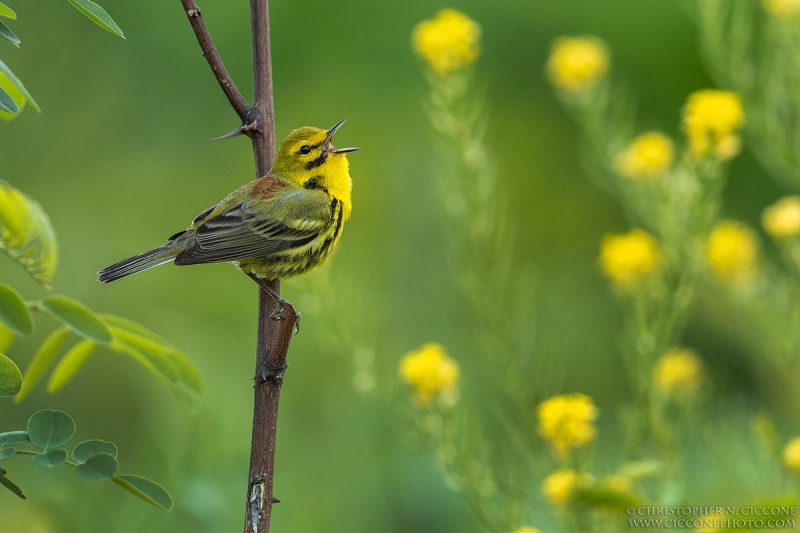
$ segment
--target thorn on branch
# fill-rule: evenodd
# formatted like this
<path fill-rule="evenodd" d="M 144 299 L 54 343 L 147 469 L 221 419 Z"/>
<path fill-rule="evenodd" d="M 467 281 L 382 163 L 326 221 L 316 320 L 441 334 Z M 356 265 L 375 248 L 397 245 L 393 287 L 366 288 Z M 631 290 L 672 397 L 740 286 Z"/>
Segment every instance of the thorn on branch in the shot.
<path fill-rule="evenodd" d="M 283 377 L 288 366 L 285 362 L 280 365 L 272 365 L 266 358 L 258 363 L 257 378 L 260 382 L 272 381 L 280 383 L 283 379 Z"/>
<path fill-rule="evenodd" d="M 273 496 L 272 498 L 272 502 L 273 504 L 282 502 L 281 501 L 281 500 Z"/>
<path fill-rule="evenodd" d="M 245 126 L 239 126 L 234 130 L 224 135 L 212 138 L 212 140 L 220 140 L 227 139 L 239 136 L 244 134 L 245 130 Z"/>

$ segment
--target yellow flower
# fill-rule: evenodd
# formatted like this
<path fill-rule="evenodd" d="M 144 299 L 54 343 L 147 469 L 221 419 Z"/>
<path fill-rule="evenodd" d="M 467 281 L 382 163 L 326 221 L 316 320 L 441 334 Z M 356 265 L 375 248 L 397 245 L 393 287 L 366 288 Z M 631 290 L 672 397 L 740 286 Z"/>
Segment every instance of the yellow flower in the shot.
<path fill-rule="evenodd" d="M 798 473 L 800 473 L 800 436 L 792 438 L 785 447 L 782 456 L 784 466 L 791 471 Z"/>
<path fill-rule="evenodd" d="M 800 197 L 796 196 L 787 196 L 767 208 L 764 212 L 762 218 L 762 222 L 765 229 L 773 238 L 781 240 L 792 238 L 800 235 Z"/>
<path fill-rule="evenodd" d="M 683 112 L 683 126 L 688 138 L 692 155 L 698 157 L 711 155 L 723 160 L 731 159 L 740 151 L 740 140 L 734 133 L 740 129 L 744 122 L 744 113 L 742 107 L 741 97 L 736 93 L 718 90 L 701 90 L 690 95 Z"/>
<path fill-rule="evenodd" d="M 585 37 L 562 37 L 555 40 L 552 46 L 547 66 L 547 71 L 551 82 L 558 88 L 573 92 L 578 92 L 593 85 L 605 76 L 609 67 L 609 53 L 604 42 L 594 37 L 589 36 Z"/>
<path fill-rule="evenodd" d="M 447 355 L 443 346 L 433 343 L 429 343 L 414 351 L 410 352 L 404 356 L 400 364 L 400 373 L 403 380 L 411 386 L 415 393 L 415 401 L 420 405 L 425 406 L 430 404 L 434 399 L 439 398 L 446 400 L 454 399 L 459 377 L 459 368 L 456 362 Z"/>
<path fill-rule="evenodd" d="M 783 19 L 791 17 L 800 13 L 800 0 L 764 0 L 763 3 L 765 10 L 772 16 L 776 18 Z"/>
<path fill-rule="evenodd" d="M 544 480 L 541 488 L 542 492 L 551 505 L 557 506 L 561 506 L 568 503 L 578 482 L 578 475 L 573 469 L 563 468 L 555 471 L 548 475 Z"/>
<path fill-rule="evenodd" d="M 662 256 L 659 244 L 654 237 L 642 230 L 637 229 L 625 234 L 608 234 L 603 237 L 601 244 L 600 263 L 603 271 L 619 288 L 626 289 L 630 288 L 654 271 L 661 264 Z"/>
<path fill-rule="evenodd" d="M 756 265 L 758 250 L 757 240 L 752 231 L 745 226 L 734 221 L 726 220 L 719 223 L 712 231 L 708 241 L 707 250 L 708 259 L 712 272 L 722 281 L 729 283 L 744 281 L 752 275 Z"/>
<path fill-rule="evenodd" d="M 658 132 L 647 132 L 635 138 L 631 144 L 616 157 L 616 167 L 619 173 L 627 177 L 635 178 L 644 177 L 651 177 L 661 175 L 668 171 L 672 164 L 674 154 L 672 142 L 669 138 Z"/>
<path fill-rule="evenodd" d="M 434 72 L 440 75 L 447 75 L 471 65 L 476 61 L 480 53 L 480 26 L 464 14 L 454 9 L 442 9 L 437 14 L 435 18 L 424 21 L 417 25 L 413 31 L 412 40 L 415 51 L 425 59 Z"/>
<path fill-rule="evenodd" d="M 513 533 L 542 533 L 539 529 L 528 526 L 524 527 L 522 527 L 515 530 Z"/>
<path fill-rule="evenodd" d="M 573 449 L 581 447 L 593 441 L 596 435 L 596 429 L 594 423 L 598 415 L 598 411 L 591 398 L 583 394 L 577 393 L 553 396 L 538 405 L 539 431 L 540 435 L 551 442 L 557 454 L 562 458 L 566 458 Z"/>
<path fill-rule="evenodd" d="M 683 393 L 692 394 L 698 390 L 702 382 L 702 362 L 692 350 L 682 347 L 675 347 L 670 349 L 657 361 L 653 371 L 653 379 L 656 389 L 667 394 L 676 394 Z"/>

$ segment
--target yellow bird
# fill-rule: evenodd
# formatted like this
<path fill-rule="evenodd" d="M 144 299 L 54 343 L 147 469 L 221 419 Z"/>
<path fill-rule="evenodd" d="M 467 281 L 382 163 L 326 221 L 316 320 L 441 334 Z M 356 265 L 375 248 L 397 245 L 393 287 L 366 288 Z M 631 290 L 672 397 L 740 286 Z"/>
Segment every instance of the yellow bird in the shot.
<path fill-rule="evenodd" d="M 171 261 L 178 265 L 225 262 L 234 263 L 273 296 L 281 306 L 285 303 L 264 281 L 295 276 L 323 263 L 333 250 L 342 234 L 343 226 L 350 216 L 352 183 L 346 154 L 359 148 L 334 148 L 332 137 L 345 121 L 341 120 L 328 130 L 312 127 L 294 129 L 281 144 L 271 169 L 267 175 L 246 184 L 198 215 L 188 228 L 171 236 L 165 245 L 120 261 L 98 272 L 98 281 L 110 282 Z"/>

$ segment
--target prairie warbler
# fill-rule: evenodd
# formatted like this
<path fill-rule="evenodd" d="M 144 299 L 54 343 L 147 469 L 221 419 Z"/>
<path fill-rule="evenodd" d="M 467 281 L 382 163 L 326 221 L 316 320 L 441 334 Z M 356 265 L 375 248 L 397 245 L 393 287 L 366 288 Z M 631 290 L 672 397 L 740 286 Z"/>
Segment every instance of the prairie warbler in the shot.
<path fill-rule="evenodd" d="M 350 216 L 352 183 L 346 154 L 359 148 L 335 148 L 331 139 L 344 122 L 344 119 L 328 130 L 312 127 L 303 127 L 292 131 L 281 144 L 271 169 L 267 175 L 246 184 L 198 215 L 188 228 L 171 236 L 165 245 L 125 259 L 98 272 L 99 281 L 110 282 L 171 261 L 178 265 L 224 262 L 232 262 L 267 290 L 280 304 L 284 303 L 264 281 L 300 274 L 324 262 L 339 240 L 343 226 Z"/>

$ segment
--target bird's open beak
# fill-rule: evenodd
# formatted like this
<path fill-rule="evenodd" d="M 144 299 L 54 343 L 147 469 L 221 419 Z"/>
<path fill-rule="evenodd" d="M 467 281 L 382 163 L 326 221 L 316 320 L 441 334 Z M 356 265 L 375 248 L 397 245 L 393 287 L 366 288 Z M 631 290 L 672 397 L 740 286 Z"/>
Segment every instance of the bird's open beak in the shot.
<path fill-rule="evenodd" d="M 346 153 L 355 151 L 361 148 L 355 147 L 349 147 L 336 149 L 332 143 L 332 139 L 337 130 L 345 123 L 346 119 L 338 122 L 328 130 L 326 138 L 323 145 L 325 152 L 329 153 L 338 154 Z"/>

